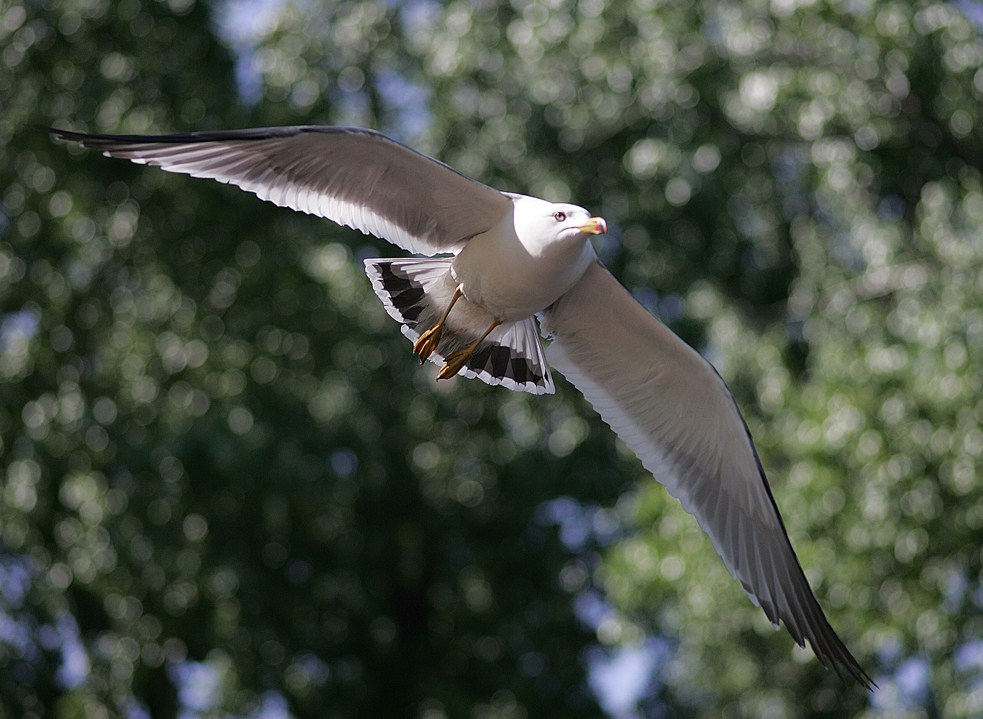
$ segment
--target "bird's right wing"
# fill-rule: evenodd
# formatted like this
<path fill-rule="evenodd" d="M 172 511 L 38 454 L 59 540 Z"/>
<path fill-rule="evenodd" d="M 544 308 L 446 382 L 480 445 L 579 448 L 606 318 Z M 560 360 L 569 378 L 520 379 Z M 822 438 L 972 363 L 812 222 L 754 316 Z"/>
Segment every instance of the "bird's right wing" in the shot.
<path fill-rule="evenodd" d="M 544 313 L 543 330 L 554 339 L 547 351 L 547 361 L 581 391 L 605 421 L 638 456 L 647 470 L 697 519 L 728 568 L 776 626 L 782 620 L 798 644 L 808 641 L 821 661 L 869 688 L 873 683 L 830 626 L 811 589 L 794 552 L 745 423 L 727 387 L 711 365 L 650 314 L 596 261 L 577 284 Z"/>
<path fill-rule="evenodd" d="M 55 136 L 134 162 L 159 166 L 166 170 L 232 184 L 278 205 L 319 216 L 387 240 L 406 250 L 422 254 L 457 253 L 470 238 L 500 223 L 513 206 L 509 197 L 375 131 L 330 126 L 297 126 L 152 136 L 136 135 L 94 135 L 49 128 Z"/>

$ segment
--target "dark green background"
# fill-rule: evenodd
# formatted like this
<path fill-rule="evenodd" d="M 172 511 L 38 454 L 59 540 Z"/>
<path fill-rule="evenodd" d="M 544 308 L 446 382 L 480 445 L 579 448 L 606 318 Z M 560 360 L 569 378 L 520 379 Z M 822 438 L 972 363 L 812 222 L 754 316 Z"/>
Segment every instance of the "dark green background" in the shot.
<path fill-rule="evenodd" d="M 586 677 L 606 658 L 655 636 L 663 649 L 637 717 L 974 717 L 983 712 L 983 498 L 979 476 L 983 454 L 983 138 L 979 129 L 983 83 L 980 4 L 918 1 L 571 2 L 231 3 L 7 0 L 0 13 L 0 717 L 177 716 L 410 717 L 603 717 Z M 114 161 L 51 142 L 32 123 L 103 132 L 160 132 L 304 123 L 375 126 L 493 186 L 583 204 L 613 226 L 597 249 L 622 282 L 716 364 L 745 410 L 798 554 L 834 626 L 882 688 L 874 696 L 842 683 L 751 606 L 698 529 L 563 380 L 552 398 L 533 398 L 458 379 L 437 385 L 373 296 L 359 259 L 399 254 L 379 241 L 259 201 L 232 188 Z M 204 703 L 189 694 L 188 670 L 207 678 Z M 599 604 L 611 605 L 590 623 L 574 609 Z"/>

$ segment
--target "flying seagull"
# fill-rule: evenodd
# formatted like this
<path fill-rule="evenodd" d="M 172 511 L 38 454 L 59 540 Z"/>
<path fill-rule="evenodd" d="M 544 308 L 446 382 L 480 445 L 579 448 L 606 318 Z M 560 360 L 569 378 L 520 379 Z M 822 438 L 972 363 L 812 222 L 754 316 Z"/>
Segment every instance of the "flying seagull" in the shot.
<path fill-rule="evenodd" d="M 645 466 L 698 521 L 730 571 L 776 627 L 782 622 L 801 647 L 807 640 L 822 663 L 871 690 L 873 682 L 832 629 L 810 587 L 792 547 L 748 429 L 732 395 L 713 367 L 633 299 L 596 258 L 589 236 L 607 232 L 606 221 L 577 206 L 492 189 L 375 131 L 343 127 L 297 126 L 150 136 L 86 134 L 49 128 L 52 135 L 102 151 L 106 155 L 237 186 L 275 204 L 316 215 L 378 237 L 421 257 L 365 260 L 365 268 L 377 296 L 413 344 L 416 357 L 440 364 L 438 380 L 460 374 L 517 391 L 552 394 L 551 366 L 574 384 Z M 544 351 L 534 317 L 550 342 Z"/>

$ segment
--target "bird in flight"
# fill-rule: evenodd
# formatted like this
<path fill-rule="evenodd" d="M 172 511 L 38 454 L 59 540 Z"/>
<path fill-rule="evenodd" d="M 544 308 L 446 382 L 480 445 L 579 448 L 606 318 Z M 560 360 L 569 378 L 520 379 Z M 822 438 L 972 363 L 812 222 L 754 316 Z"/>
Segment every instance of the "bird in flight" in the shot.
<path fill-rule="evenodd" d="M 712 366 L 637 302 L 597 259 L 589 237 L 608 231 L 606 221 L 577 206 L 496 190 L 375 131 L 317 125 L 164 135 L 94 135 L 49 128 L 54 136 L 102 151 L 106 155 L 234 185 L 281 206 L 316 215 L 388 241 L 419 257 L 365 260 L 365 268 L 377 296 L 414 345 L 415 356 L 439 364 L 438 380 L 460 375 L 534 394 L 553 393 L 551 366 L 567 378 L 639 458 L 644 466 L 698 521 L 731 573 L 776 627 L 782 622 L 800 647 L 807 641 L 823 664 L 871 689 L 874 683 L 830 626 L 796 557 L 748 429 L 728 387 Z M 536 321 L 550 342 L 544 351 Z"/>

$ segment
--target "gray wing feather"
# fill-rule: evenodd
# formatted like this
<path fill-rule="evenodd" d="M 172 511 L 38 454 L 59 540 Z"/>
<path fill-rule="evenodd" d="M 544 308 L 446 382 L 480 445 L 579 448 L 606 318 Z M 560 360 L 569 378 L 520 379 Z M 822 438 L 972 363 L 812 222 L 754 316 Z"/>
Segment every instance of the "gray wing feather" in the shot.
<path fill-rule="evenodd" d="M 644 465 L 699 522 L 730 571 L 775 625 L 783 621 L 798 645 L 807 640 L 823 663 L 869 687 L 872 681 L 831 628 L 812 591 L 793 550 L 747 428 L 727 386 L 709 364 L 643 308 L 599 263 L 593 264 L 578 284 L 544 313 L 544 330 L 554 338 L 546 353 L 549 363 L 580 389 L 601 416 L 639 457 Z"/>
<path fill-rule="evenodd" d="M 277 205 L 316 215 L 379 237 L 412 252 L 424 254 L 457 253 L 468 239 L 493 227 L 505 216 L 512 204 L 507 196 L 379 133 L 360 129 L 322 126 L 299 126 L 152 136 L 132 135 L 95 135 L 50 129 L 55 136 L 101 150 L 104 154 L 160 167 L 166 170 L 233 184 Z"/>

